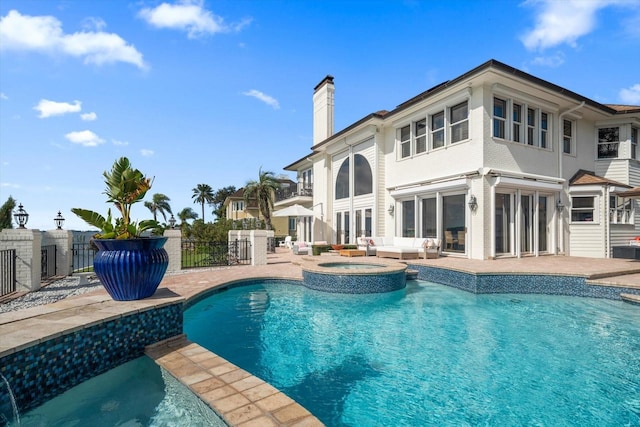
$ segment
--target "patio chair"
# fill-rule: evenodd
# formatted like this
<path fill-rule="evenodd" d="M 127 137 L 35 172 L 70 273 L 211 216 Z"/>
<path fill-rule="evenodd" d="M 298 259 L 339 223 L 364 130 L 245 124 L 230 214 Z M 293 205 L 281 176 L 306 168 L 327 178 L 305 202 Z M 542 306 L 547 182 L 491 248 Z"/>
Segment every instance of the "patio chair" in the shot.
<path fill-rule="evenodd" d="M 448 249 L 454 249 L 454 246 L 456 242 L 457 244 L 457 240 L 453 238 L 453 233 L 450 231 L 445 231 L 445 248 Z"/>
<path fill-rule="evenodd" d="M 291 249 L 292 247 L 292 240 L 291 236 L 286 236 L 284 240 L 279 243 L 279 247 L 287 247 L 285 248 Z"/>

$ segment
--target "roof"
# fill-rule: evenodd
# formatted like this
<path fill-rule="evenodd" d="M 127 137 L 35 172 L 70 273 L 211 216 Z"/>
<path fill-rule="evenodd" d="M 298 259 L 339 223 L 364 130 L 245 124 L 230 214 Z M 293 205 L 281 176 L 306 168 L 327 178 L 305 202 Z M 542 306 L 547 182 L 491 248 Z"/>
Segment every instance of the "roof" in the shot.
<path fill-rule="evenodd" d="M 631 113 L 635 113 L 640 112 L 640 106 L 629 105 L 609 104 L 604 104 L 607 106 L 615 110 L 618 114 Z"/>
<path fill-rule="evenodd" d="M 569 183 L 571 186 L 580 185 L 612 185 L 625 187 L 629 188 L 632 186 L 622 183 L 606 178 L 598 176 L 593 172 L 580 169 L 574 175 L 570 180 Z"/>
<path fill-rule="evenodd" d="M 640 198 L 640 187 L 636 187 L 624 192 L 618 193 L 618 196 L 623 197 Z"/>

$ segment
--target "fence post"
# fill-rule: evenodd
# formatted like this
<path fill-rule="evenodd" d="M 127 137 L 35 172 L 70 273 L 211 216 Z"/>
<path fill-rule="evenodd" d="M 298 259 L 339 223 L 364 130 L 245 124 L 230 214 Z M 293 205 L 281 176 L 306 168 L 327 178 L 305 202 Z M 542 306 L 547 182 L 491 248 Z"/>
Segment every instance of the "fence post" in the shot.
<path fill-rule="evenodd" d="M 163 235 L 168 238 L 167 242 L 165 243 L 164 248 L 167 252 L 169 257 L 169 262 L 167 270 L 167 273 L 176 272 L 181 270 L 182 262 L 181 258 L 182 254 L 181 247 L 181 230 L 177 229 L 166 229 Z"/>
<path fill-rule="evenodd" d="M 5 229 L 0 232 L 0 249 L 16 249 L 16 291 L 21 292 L 25 292 L 38 290 L 41 286 L 41 256 L 42 234 L 39 230 L 29 229 Z"/>
<path fill-rule="evenodd" d="M 72 274 L 73 270 L 73 232 L 69 230 L 50 230 L 42 232 L 42 246 L 55 245 L 57 250 L 56 259 L 56 275 L 68 276 Z"/>

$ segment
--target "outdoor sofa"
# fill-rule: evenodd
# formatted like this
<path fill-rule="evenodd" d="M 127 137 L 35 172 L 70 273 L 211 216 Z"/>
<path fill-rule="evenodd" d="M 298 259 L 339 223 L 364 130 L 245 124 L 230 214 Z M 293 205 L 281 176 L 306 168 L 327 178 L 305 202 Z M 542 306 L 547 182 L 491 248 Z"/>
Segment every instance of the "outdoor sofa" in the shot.
<path fill-rule="evenodd" d="M 406 259 L 431 258 L 438 258 L 440 247 L 440 239 L 431 238 L 386 237 L 360 237 L 358 240 L 359 249 L 366 250 L 367 255 L 375 255 L 382 258 L 394 258 L 402 260 Z"/>

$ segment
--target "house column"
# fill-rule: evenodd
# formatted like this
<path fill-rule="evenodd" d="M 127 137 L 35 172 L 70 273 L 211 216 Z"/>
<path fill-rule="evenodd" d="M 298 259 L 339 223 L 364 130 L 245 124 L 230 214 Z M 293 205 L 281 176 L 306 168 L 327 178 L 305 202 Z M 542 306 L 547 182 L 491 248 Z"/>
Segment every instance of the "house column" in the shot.
<path fill-rule="evenodd" d="M 43 232 L 42 235 L 42 246 L 52 245 L 56 245 L 56 275 L 62 275 L 67 276 L 72 274 L 73 270 L 73 232 L 69 230 L 56 229 Z"/>

